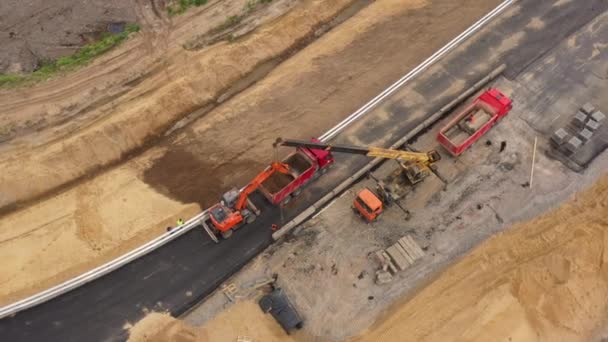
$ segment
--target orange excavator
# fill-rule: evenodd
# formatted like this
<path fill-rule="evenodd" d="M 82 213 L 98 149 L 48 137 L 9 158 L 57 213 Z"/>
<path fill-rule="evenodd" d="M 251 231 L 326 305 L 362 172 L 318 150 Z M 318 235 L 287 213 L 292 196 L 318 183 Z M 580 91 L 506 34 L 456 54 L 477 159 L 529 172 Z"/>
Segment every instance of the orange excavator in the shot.
<path fill-rule="evenodd" d="M 224 238 L 228 238 L 232 235 L 232 231 L 240 227 L 245 223 L 249 224 L 255 221 L 260 212 L 249 199 L 249 195 L 255 191 L 267 179 L 277 172 L 285 174 L 289 174 L 289 167 L 284 163 L 274 162 L 268 168 L 258 175 L 241 191 L 235 188 L 223 194 L 222 199 L 219 203 L 213 206 L 209 211 L 214 233 L 219 234 Z"/>

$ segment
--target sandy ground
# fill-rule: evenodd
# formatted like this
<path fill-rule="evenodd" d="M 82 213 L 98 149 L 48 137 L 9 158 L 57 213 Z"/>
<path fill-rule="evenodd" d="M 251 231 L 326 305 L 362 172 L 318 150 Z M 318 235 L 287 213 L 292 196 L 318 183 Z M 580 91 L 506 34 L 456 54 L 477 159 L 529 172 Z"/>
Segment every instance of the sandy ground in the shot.
<path fill-rule="evenodd" d="M 0 252 L 13 261 L 1 265 L 0 302 L 8 302 L 52 285 L 110 259 L 122 251 L 159 233 L 178 216 L 186 215 L 214 202 L 221 191 L 234 185 L 241 185 L 271 158 L 271 144 L 279 131 L 286 136 L 301 137 L 317 135 L 340 120 L 433 52 L 492 7 L 494 3 L 465 0 L 462 4 L 441 0 L 430 2 L 410 1 L 406 7 L 402 1 L 384 0 L 375 2 L 279 66 L 254 86 L 198 119 L 137 158 L 74 187 L 59 195 L 4 216 L 0 222 L 3 237 Z M 67 148 L 72 140 L 68 138 L 57 143 L 51 163 L 64 163 L 61 169 L 47 170 L 39 159 L 29 154 L 14 153 L 3 179 L 8 188 L 24 194 L 30 189 L 53 185 L 32 176 L 26 170 L 51 172 L 50 181 L 61 182 L 81 171 L 82 158 L 94 164 L 108 155 L 91 152 L 90 148 L 105 147 L 104 138 L 78 145 L 77 153 Z M 322 5 L 326 16 L 338 6 L 337 2 L 305 2 L 240 43 L 219 46 L 228 50 L 245 48 L 246 44 L 264 44 L 264 37 L 271 37 L 281 44 L 283 35 L 269 35 L 281 25 L 292 27 L 285 32 L 296 31 L 298 19 L 306 27 L 314 26 L 313 19 Z M 176 103 L 202 89 L 192 83 L 180 91 L 167 92 L 170 102 L 164 104 L 156 95 L 146 108 L 170 108 L 174 105 L 189 110 L 193 103 Z M 132 113 L 134 120 L 142 107 L 134 106 L 119 117 L 112 117 L 90 127 L 89 132 L 115 120 L 121 124 L 102 134 L 131 135 L 138 127 L 122 121 Z M 143 125 L 154 125 L 153 114 L 147 111 Z M 14 176 L 21 180 L 14 184 L 7 181 Z M 106 153 L 111 154 L 122 150 L 118 147 Z M 439 19 L 435 14 L 439 11 L 446 14 Z M 178 87 L 179 82 L 174 82 L 166 87 Z M 42 265 L 40 259 L 54 260 Z M 203 53 L 197 65 L 206 60 Z M 32 184 L 31 179 L 41 180 L 39 184 Z M 401 48 L 406 42 L 410 49 Z M 121 179 L 120 186 L 112 183 Z M 80 198 L 87 199 L 83 206 Z M 123 125 L 129 129 L 121 131 Z"/>
<path fill-rule="evenodd" d="M 260 63 L 280 56 L 292 49 L 305 37 L 314 33 L 317 27 L 337 15 L 351 0 L 334 1 L 302 1 L 294 10 L 234 43 L 221 42 L 208 49 L 189 51 L 176 43 L 180 28 L 171 29 L 171 23 L 156 19 L 161 26 L 152 33 L 144 32 L 121 48 L 99 60 L 90 67 L 62 79 L 45 83 L 33 89 L 12 90 L 0 95 L 3 132 L 23 131 L 22 135 L 0 146 L 0 163 L 4 171 L 0 177 L 3 186 L 0 195 L 0 209 L 6 209 L 18 203 L 38 198 L 109 165 L 117 163 L 156 138 L 182 117 L 200 108 L 211 105 L 234 83 L 255 70 Z M 194 31 L 210 31 L 225 22 L 210 11 L 195 19 L 215 18 L 205 26 Z M 242 0 L 237 8 L 241 11 L 244 5 Z M 117 75 L 107 79 L 114 69 Z"/>
<path fill-rule="evenodd" d="M 589 341 L 601 323 L 605 321 L 608 310 L 608 273 L 606 252 L 608 221 L 606 215 L 608 211 L 608 177 L 604 176 L 597 184 L 560 208 L 531 221 L 515 225 L 509 230 L 486 241 L 410 299 L 396 306 L 373 328 L 357 341 L 540 341 Z"/>
<path fill-rule="evenodd" d="M 256 303 L 251 301 L 246 301 L 239 304 L 219 315 L 203 327 L 195 327 L 174 318 L 167 314 L 159 313 L 150 313 L 143 319 L 133 326 L 126 326 L 130 335 L 128 341 L 135 342 L 177 341 L 182 342 L 205 342 L 238 341 L 247 342 L 262 341 L 266 342 L 293 341 L 297 340 L 286 334 L 279 325 L 270 315 L 264 314 Z"/>

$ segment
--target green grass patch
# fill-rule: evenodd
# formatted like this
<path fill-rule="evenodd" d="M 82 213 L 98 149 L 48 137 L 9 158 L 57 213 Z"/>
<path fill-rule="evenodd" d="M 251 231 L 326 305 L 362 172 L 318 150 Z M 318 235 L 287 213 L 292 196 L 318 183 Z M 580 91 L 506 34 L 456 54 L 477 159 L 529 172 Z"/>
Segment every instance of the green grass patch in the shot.
<path fill-rule="evenodd" d="M 60 72 L 70 71 L 87 64 L 96 57 L 106 52 L 126 40 L 131 33 L 138 32 L 140 28 L 135 24 L 128 24 L 123 32 L 116 34 L 107 34 L 99 41 L 84 46 L 72 55 L 63 57 L 56 60 L 49 60 L 40 62 L 38 69 L 28 74 L 0 74 L 0 87 L 13 86 L 45 80 Z"/>
<path fill-rule="evenodd" d="M 188 9 L 191 7 L 198 7 L 206 4 L 208 0 L 176 0 L 166 7 L 169 16 L 172 16 L 184 13 Z"/>
<path fill-rule="evenodd" d="M 254 10 L 258 5 L 263 4 L 267 4 L 272 2 L 274 0 L 248 0 L 248 1 L 245 6 L 245 10 L 248 12 L 250 12 Z"/>

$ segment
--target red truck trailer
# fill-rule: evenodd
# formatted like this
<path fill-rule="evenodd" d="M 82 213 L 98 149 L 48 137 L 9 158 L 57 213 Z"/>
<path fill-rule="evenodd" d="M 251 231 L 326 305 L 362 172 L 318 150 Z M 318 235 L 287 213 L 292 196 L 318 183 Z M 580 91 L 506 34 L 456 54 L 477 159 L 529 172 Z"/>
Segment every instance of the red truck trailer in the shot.
<path fill-rule="evenodd" d="M 263 182 L 259 188 L 260 192 L 272 203 L 276 205 L 286 205 L 292 198 L 297 196 L 301 192 L 302 188 L 312 180 L 325 173 L 330 165 L 335 161 L 330 151 L 303 147 L 298 147 L 294 152 L 281 161 L 288 166 L 289 173 L 275 173 Z M 313 142 L 319 142 L 319 139 L 312 139 Z"/>
<path fill-rule="evenodd" d="M 447 125 L 440 129 L 437 139 L 452 155 L 457 156 L 461 154 L 469 147 L 489 130 L 512 109 L 512 100 L 495 88 L 491 88 L 483 93 L 450 121 Z"/>

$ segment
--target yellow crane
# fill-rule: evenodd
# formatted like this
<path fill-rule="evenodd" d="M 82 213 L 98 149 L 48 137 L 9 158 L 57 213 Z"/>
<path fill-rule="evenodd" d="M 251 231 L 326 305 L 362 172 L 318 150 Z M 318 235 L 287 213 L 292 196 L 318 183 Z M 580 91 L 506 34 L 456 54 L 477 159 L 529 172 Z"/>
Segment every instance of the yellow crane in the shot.
<path fill-rule="evenodd" d="M 398 161 L 407 177 L 412 184 L 417 183 L 429 175 L 430 170 L 430 166 L 441 159 L 440 154 L 434 150 L 427 152 L 416 152 L 401 150 L 372 147 L 366 147 L 342 144 L 332 144 L 320 142 L 315 142 L 303 140 L 288 139 L 278 138 L 273 146 L 305 147 L 313 149 L 317 149 L 340 153 L 345 153 L 363 155 L 373 158 L 377 158 L 392 159 Z"/>

